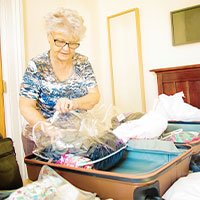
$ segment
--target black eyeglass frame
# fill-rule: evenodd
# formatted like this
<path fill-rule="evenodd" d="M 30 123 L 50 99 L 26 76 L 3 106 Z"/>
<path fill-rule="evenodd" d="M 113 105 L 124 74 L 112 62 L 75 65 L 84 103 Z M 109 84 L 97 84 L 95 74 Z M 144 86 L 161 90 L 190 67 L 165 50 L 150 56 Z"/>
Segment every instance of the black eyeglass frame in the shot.
<path fill-rule="evenodd" d="M 57 47 L 61 47 L 62 48 L 66 46 L 66 45 L 71 49 L 77 49 L 80 45 L 80 43 L 69 43 L 67 42 L 64 43 L 64 41 L 58 40 L 59 39 L 54 39 L 53 35 L 52 34 L 52 33 L 50 34 L 52 35 L 54 43 Z M 56 44 L 57 40 L 59 42 L 63 42 L 64 44 L 64 45 L 60 46 Z M 69 46 L 71 45 L 77 45 L 77 47 L 74 47 L 76 48 Z"/>

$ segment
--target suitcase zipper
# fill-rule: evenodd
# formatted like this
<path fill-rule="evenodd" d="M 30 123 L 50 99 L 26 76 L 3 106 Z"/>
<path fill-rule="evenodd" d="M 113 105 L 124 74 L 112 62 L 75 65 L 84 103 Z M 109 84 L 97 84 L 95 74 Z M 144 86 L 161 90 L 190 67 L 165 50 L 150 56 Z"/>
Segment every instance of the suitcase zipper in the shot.
<path fill-rule="evenodd" d="M 13 149 L 12 151 L 4 153 L 5 154 L 0 155 L 0 158 L 7 156 L 13 153 Z"/>

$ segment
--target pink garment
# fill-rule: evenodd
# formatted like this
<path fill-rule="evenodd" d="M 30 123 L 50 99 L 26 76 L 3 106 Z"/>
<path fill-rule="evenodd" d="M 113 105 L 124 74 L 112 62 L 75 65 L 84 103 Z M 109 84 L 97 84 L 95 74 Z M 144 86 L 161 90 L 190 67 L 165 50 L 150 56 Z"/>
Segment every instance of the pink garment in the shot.
<path fill-rule="evenodd" d="M 81 167 L 83 163 L 86 163 L 92 161 L 88 158 L 84 158 L 86 157 L 77 156 L 72 154 L 65 153 L 67 154 L 62 155 L 60 159 L 57 162 L 57 164 L 59 164 L 71 167 L 80 167 L 81 164 Z M 81 168 L 92 169 L 93 167 L 93 165 L 86 165 L 88 164 L 85 165 Z"/>

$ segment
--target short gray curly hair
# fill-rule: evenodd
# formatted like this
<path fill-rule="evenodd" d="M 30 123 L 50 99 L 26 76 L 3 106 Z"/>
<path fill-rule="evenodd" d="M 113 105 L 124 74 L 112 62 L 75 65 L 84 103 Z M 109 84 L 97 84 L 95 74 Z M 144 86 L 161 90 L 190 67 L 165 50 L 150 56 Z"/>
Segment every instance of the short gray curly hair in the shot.
<path fill-rule="evenodd" d="M 45 26 L 46 30 L 48 33 L 53 32 L 62 33 L 69 36 L 69 39 L 75 41 L 79 41 L 83 38 L 85 34 L 86 28 L 84 25 L 84 21 L 82 17 L 74 10 L 63 8 L 59 8 L 50 12 L 44 17 L 45 19 Z"/>

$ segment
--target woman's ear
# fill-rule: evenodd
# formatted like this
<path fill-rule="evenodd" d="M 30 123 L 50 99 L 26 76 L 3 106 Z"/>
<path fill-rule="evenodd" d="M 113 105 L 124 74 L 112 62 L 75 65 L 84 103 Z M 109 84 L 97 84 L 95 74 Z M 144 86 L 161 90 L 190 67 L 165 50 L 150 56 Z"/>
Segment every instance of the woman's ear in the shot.
<path fill-rule="evenodd" d="M 47 35 L 48 42 L 50 43 L 51 39 L 52 35 L 51 37 L 51 33 L 48 32 Z"/>

